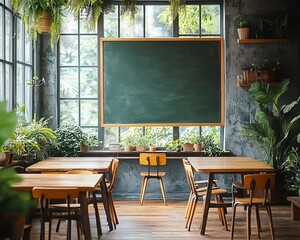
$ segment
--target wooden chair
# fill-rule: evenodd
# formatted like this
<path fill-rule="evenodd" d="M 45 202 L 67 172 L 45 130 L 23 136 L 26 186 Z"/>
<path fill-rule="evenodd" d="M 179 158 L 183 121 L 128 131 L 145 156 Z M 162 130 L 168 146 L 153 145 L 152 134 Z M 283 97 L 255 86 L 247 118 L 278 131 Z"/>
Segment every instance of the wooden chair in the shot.
<path fill-rule="evenodd" d="M 188 183 L 191 189 L 186 211 L 186 228 L 190 231 L 194 215 L 198 201 L 199 197 L 205 197 L 207 188 L 205 187 L 197 188 L 196 180 L 195 182 L 194 179 L 194 174 L 193 169 L 191 165 L 187 163 L 185 163 L 185 167 Z M 217 187 L 213 187 L 212 192 L 213 193 L 211 193 L 214 198 L 216 202 L 223 202 L 222 195 L 223 194 L 227 193 L 227 189 L 221 189 Z M 225 216 L 226 212 L 225 208 L 221 207 L 217 209 L 219 209 L 219 217 L 221 221 L 222 225 L 224 225 L 226 229 L 227 230 L 228 230 L 227 221 Z M 201 183 L 203 183 L 202 180 Z"/>
<path fill-rule="evenodd" d="M 271 189 L 275 189 L 275 174 L 250 174 L 244 176 L 244 184 L 238 183 L 233 183 L 232 186 L 233 211 L 232 215 L 231 238 L 232 240 L 234 235 L 234 230 L 236 210 L 237 206 L 246 206 L 247 210 L 247 239 L 250 239 L 251 231 L 251 211 L 252 207 L 255 207 L 256 222 L 258 239 L 260 237 L 260 233 L 261 229 L 259 213 L 259 207 L 262 206 L 266 207 L 268 215 L 269 224 L 271 235 L 272 240 L 275 240 L 274 231 L 272 217 L 271 208 L 270 203 L 271 205 Z M 243 197 L 236 197 L 235 193 L 237 189 L 242 189 L 248 192 L 247 196 Z"/>
<path fill-rule="evenodd" d="M 165 206 L 166 204 L 167 206 L 167 202 L 165 194 L 163 182 L 162 177 L 166 174 L 164 171 L 160 171 L 159 168 L 161 166 L 166 165 L 166 154 L 164 153 L 140 153 L 139 158 L 139 164 L 148 166 L 148 171 L 139 173 L 143 178 L 142 184 L 141 186 L 140 201 L 141 205 L 143 205 L 144 197 L 146 190 L 147 184 L 149 179 L 154 178 L 158 179 L 160 186 Z M 155 168 L 155 171 L 150 171 L 154 169 L 151 168 Z"/>
<path fill-rule="evenodd" d="M 45 222 L 49 222 L 49 228 L 48 239 L 51 240 L 51 233 L 52 219 L 56 218 L 61 219 L 59 218 L 67 219 L 68 223 L 67 230 L 67 239 L 71 240 L 71 220 L 76 220 L 77 224 L 77 228 L 78 240 L 81 236 L 79 229 L 81 218 L 81 212 L 77 207 L 73 208 L 71 204 L 73 199 L 78 198 L 79 192 L 78 188 L 63 188 L 41 187 L 34 187 L 32 191 L 33 198 L 39 199 L 41 216 L 41 226 L 40 239 L 45 239 Z M 50 199 L 65 199 L 67 203 L 67 210 L 65 207 L 59 208 L 59 204 L 50 204 Z"/>

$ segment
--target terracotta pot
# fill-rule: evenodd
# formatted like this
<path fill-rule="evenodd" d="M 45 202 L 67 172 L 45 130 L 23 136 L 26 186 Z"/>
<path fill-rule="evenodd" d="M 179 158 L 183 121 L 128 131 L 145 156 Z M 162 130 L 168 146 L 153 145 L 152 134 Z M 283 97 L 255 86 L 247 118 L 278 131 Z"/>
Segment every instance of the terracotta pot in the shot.
<path fill-rule="evenodd" d="M 239 39 L 248 39 L 249 37 L 249 28 L 239 28 L 237 29 L 238 33 Z"/>
<path fill-rule="evenodd" d="M 141 152 L 145 152 L 146 150 L 146 146 L 136 146 L 136 151 Z"/>
<path fill-rule="evenodd" d="M 124 150 L 124 151 L 128 152 L 132 152 L 134 148 L 135 147 L 126 147 L 125 145 Z"/>
<path fill-rule="evenodd" d="M 194 145 L 190 143 L 187 143 L 183 144 L 181 151 L 188 152 L 193 152 L 193 149 Z"/>
<path fill-rule="evenodd" d="M 88 152 L 89 150 L 89 146 L 83 143 L 80 143 L 80 151 L 83 152 Z"/>
<path fill-rule="evenodd" d="M 9 160 L 9 158 L 7 158 L 5 153 L 4 152 L 0 152 L 0 166 L 4 166 L 8 164 Z"/>
<path fill-rule="evenodd" d="M 44 32 L 50 32 L 50 19 L 51 15 L 50 12 L 46 11 L 44 11 L 43 15 L 41 17 L 39 24 L 39 31 L 43 33 Z"/>
<path fill-rule="evenodd" d="M 201 152 L 202 150 L 202 144 L 194 144 L 194 151 L 197 152 Z"/>
<path fill-rule="evenodd" d="M 149 147 L 149 151 L 154 152 L 157 150 L 157 147 Z"/>

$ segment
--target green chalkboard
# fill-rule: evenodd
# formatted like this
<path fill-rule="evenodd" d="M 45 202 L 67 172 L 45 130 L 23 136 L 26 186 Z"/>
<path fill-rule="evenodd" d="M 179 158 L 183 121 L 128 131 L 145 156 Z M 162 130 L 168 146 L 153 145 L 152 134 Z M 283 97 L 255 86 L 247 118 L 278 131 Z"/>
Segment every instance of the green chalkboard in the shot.
<path fill-rule="evenodd" d="M 101 126 L 179 126 L 224 125 L 224 120 L 224 43 L 223 38 L 186 38 L 124 39 L 100 38 L 100 93 L 101 97 L 100 112 Z"/>

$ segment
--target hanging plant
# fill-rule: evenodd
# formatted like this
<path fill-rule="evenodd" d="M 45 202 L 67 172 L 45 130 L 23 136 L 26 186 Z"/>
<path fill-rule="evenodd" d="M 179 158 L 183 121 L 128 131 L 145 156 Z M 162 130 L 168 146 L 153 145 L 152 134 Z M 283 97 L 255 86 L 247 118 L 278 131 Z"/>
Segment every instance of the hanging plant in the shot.
<path fill-rule="evenodd" d="M 45 31 L 45 27 L 44 23 L 41 27 L 41 21 L 44 19 L 42 18 L 47 16 L 49 17 L 47 21 L 49 25 L 46 31 L 49 31 L 50 35 L 50 42 L 52 50 L 55 42 L 57 42 L 60 36 L 60 27 L 61 23 L 62 11 L 66 8 L 67 4 L 67 0 L 11 0 L 11 3 L 16 14 L 20 14 L 21 20 L 25 26 L 27 31 L 34 41 L 37 39 L 37 34 Z"/>
<path fill-rule="evenodd" d="M 170 0 L 170 7 L 169 7 L 171 14 L 172 18 L 175 19 L 178 15 L 179 12 L 183 10 L 183 11 L 185 10 L 186 0 Z"/>
<path fill-rule="evenodd" d="M 122 0 L 121 3 L 121 15 L 123 15 L 127 12 L 131 14 L 130 15 L 131 19 L 134 19 L 136 14 L 138 10 L 138 9 L 136 5 L 136 0 Z"/>

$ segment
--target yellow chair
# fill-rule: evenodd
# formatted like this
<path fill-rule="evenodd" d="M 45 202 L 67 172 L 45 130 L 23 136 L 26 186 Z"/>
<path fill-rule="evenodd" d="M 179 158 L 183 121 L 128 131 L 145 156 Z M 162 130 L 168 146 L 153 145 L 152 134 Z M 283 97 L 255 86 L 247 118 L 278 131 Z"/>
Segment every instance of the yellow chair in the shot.
<path fill-rule="evenodd" d="M 62 218 L 68 220 L 67 233 L 67 239 L 71 240 L 71 220 L 76 220 L 77 224 L 77 232 L 79 240 L 81 235 L 79 231 L 79 227 L 81 219 L 81 215 L 80 208 L 73 208 L 71 204 L 72 200 L 78 198 L 79 192 L 79 188 L 64 188 L 42 187 L 34 187 L 32 191 L 33 198 L 39 199 L 40 208 L 41 216 L 41 227 L 40 238 L 41 240 L 45 239 L 45 223 L 49 221 L 49 228 L 48 239 L 51 239 L 51 233 L 52 219 L 56 218 L 58 219 Z M 58 204 L 50 204 L 50 199 L 62 199 L 66 200 L 67 208 L 63 207 L 64 208 L 59 208 Z"/>
<path fill-rule="evenodd" d="M 260 226 L 259 207 L 266 207 L 268 215 L 269 224 L 271 235 L 272 240 L 275 240 L 274 231 L 272 218 L 271 207 L 271 189 L 275 189 L 275 174 L 250 174 L 244 176 L 244 184 L 238 183 L 233 183 L 232 186 L 233 211 L 232 215 L 231 238 L 232 240 L 234 235 L 234 230 L 236 210 L 237 206 L 247 206 L 247 239 L 250 239 L 251 231 L 251 210 L 253 206 L 255 209 L 256 220 L 257 234 L 258 238 L 260 238 L 261 224 Z M 247 191 L 247 195 L 243 197 L 236 197 L 235 194 L 237 189 L 241 189 Z"/>
<path fill-rule="evenodd" d="M 185 162 L 184 165 L 186 172 L 188 183 L 191 189 L 191 190 L 186 210 L 186 228 L 190 231 L 194 215 L 197 205 L 199 197 L 205 197 L 207 188 L 205 187 L 198 188 L 196 182 L 195 180 L 194 182 L 194 174 L 192 166 L 189 163 Z M 222 189 L 215 186 L 214 186 L 211 193 L 214 198 L 215 201 L 218 202 L 223 203 L 222 194 L 228 193 L 226 189 Z M 225 213 L 226 215 L 226 208 L 220 207 L 219 209 L 218 207 L 219 213 L 219 217 L 221 221 L 222 225 L 224 225 L 226 229 L 227 230 L 228 230 L 226 218 Z M 205 180 L 200 183 L 204 183 L 207 181 Z"/>
<path fill-rule="evenodd" d="M 160 171 L 158 167 L 166 165 L 166 154 L 164 153 L 140 153 L 139 158 L 139 164 L 148 166 L 148 171 L 140 173 L 143 178 L 141 189 L 140 197 L 140 201 L 141 205 L 143 205 L 144 197 L 146 191 L 146 187 L 149 179 L 151 178 L 155 178 L 159 181 L 162 194 L 165 206 L 166 204 L 167 206 L 167 202 L 165 194 L 163 182 L 162 177 L 166 174 L 164 171 Z M 151 171 L 153 167 L 154 169 L 155 167 L 155 171 Z"/>

